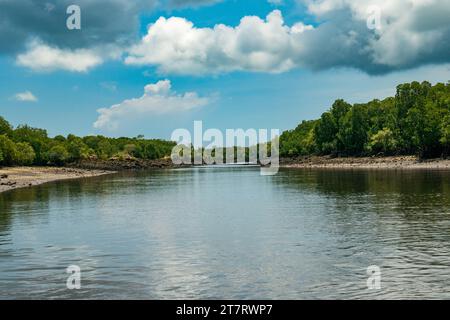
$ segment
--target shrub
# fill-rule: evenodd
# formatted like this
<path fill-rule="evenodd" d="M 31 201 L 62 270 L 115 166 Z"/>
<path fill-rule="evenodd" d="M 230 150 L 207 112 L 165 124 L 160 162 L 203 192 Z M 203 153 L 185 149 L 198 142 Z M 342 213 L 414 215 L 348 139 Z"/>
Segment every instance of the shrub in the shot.
<path fill-rule="evenodd" d="M 11 165 L 15 164 L 15 161 L 17 157 L 17 151 L 16 146 L 13 141 L 9 139 L 6 135 L 0 135 L 0 151 L 2 155 L 2 157 L 1 164 L 6 165 Z"/>
<path fill-rule="evenodd" d="M 378 153 L 389 154 L 395 151 L 397 143 L 391 130 L 387 128 L 383 128 L 385 129 L 380 130 L 375 134 L 371 137 L 367 147 L 367 151 L 377 154 Z"/>
<path fill-rule="evenodd" d="M 16 143 L 16 156 L 15 163 L 19 164 L 20 165 L 28 165 L 32 164 L 36 156 L 34 150 L 31 146 L 31 145 L 25 142 L 18 142 L 20 143 Z"/>
<path fill-rule="evenodd" d="M 62 145 L 55 145 L 47 152 L 46 156 L 50 164 L 59 165 L 63 165 L 69 158 L 69 154 L 65 147 Z"/>

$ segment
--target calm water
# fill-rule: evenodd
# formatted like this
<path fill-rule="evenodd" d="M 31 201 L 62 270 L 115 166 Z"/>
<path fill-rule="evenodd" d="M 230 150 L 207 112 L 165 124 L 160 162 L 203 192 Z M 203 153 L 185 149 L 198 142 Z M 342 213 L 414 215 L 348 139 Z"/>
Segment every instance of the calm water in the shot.
<path fill-rule="evenodd" d="M 190 298 L 262 299 L 271 298 L 297 299 L 308 298 L 450 298 L 450 172 L 428 171 L 371 171 L 283 170 L 275 177 L 260 176 L 258 168 L 197 168 L 179 170 L 121 174 L 83 180 L 52 183 L 37 187 L 0 194 L 0 298 L 153 299 Z M 67 290 L 65 268 L 73 264 L 81 266 L 82 289 Z M 366 268 L 371 265 L 379 265 L 382 275 L 382 290 L 368 290 Z"/>

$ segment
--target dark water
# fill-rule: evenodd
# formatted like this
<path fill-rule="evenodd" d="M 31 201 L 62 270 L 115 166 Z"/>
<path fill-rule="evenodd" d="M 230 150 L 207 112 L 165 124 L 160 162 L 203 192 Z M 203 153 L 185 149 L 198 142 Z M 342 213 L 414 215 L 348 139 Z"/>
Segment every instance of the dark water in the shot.
<path fill-rule="evenodd" d="M 183 170 L 120 174 L 83 180 L 52 183 L 37 187 L 0 194 L 0 298 L 107 298 L 131 299 L 212 298 L 255 299 L 278 298 L 288 299 L 317 298 L 450 298 L 450 172 L 428 171 L 371 171 L 283 170 L 275 177 L 260 176 L 257 168 L 199 168 Z M 81 290 L 66 289 L 66 267 L 74 264 L 81 267 Z M 381 289 L 368 289 L 366 269 L 371 265 L 378 265 L 381 271 Z"/>

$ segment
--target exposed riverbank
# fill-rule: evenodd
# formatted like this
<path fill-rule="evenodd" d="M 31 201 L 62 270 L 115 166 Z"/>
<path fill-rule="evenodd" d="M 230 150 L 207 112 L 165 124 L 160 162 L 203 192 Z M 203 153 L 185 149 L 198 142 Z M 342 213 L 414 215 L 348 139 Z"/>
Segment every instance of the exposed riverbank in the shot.
<path fill-rule="evenodd" d="M 42 184 L 47 182 L 70 179 L 85 178 L 103 175 L 125 170 L 165 169 L 184 167 L 178 165 L 174 165 L 170 158 L 151 160 L 145 160 L 133 158 L 123 159 L 116 159 L 112 158 L 107 160 L 90 159 L 71 164 L 66 167 L 0 167 L 0 192 L 6 191 L 19 188 L 29 187 Z"/>
<path fill-rule="evenodd" d="M 310 156 L 306 157 L 288 158 L 281 159 L 280 163 L 281 167 L 292 168 L 323 168 L 346 169 L 360 168 L 363 169 L 446 169 L 450 170 L 450 159 L 438 159 L 420 160 L 414 156 L 400 156 L 378 157 L 341 157 L 319 156 Z"/>
<path fill-rule="evenodd" d="M 71 167 L 6 167 L 0 168 L 0 192 L 43 184 L 48 182 L 61 180 L 93 177 L 112 173 L 123 170 L 153 169 L 151 168 L 167 169 L 181 167 L 172 164 L 171 159 L 153 160 L 107 160 L 85 161 L 75 164 Z M 286 168 L 321 168 L 344 169 L 438 169 L 450 170 L 450 159 L 440 159 L 420 160 L 414 156 L 370 157 L 341 157 L 319 156 L 307 156 L 309 157 L 284 158 L 280 160 L 280 166 Z"/>
<path fill-rule="evenodd" d="M 70 166 L 82 169 L 107 170 L 117 171 L 126 170 L 158 169 L 168 169 L 173 168 L 186 167 L 186 165 L 174 165 L 170 158 L 159 159 L 153 160 L 147 160 L 134 158 L 122 159 L 113 159 L 104 160 L 94 159 L 82 160 L 76 163 L 71 164 Z"/>
<path fill-rule="evenodd" d="M 29 187 L 53 181 L 81 178 L 85 178 L 97 176 L 114 173 L 114 171 L 100 170 L 91 170 L 74 168 L 58 167 L 2 167 L 0 170 L 0 192 L 8 191 L 13 189 Z"/>

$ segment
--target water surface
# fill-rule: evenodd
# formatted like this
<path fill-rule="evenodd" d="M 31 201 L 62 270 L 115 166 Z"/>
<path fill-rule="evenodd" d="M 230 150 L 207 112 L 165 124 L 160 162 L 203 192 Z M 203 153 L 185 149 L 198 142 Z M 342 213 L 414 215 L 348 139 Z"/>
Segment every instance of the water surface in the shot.
<path fill-rule="evenodd" d="M 275 176 L 260 176 L 258 168 L 203 168 L 125 173 L 88 179 L 57 182 L 0 194 L 0 298 L 142 299 L 307 299 L 430 298 L 450 298 L 450 172 L 440 171 L 313 170 L 285 169 Z M 82 271 L 81 290 L 66 289 L 66 268 L 70 265 L 79 265 Z M 371 265 L 379 265 L 382 275 L 381 290 L 368 290 L 366 268 Z"/>

